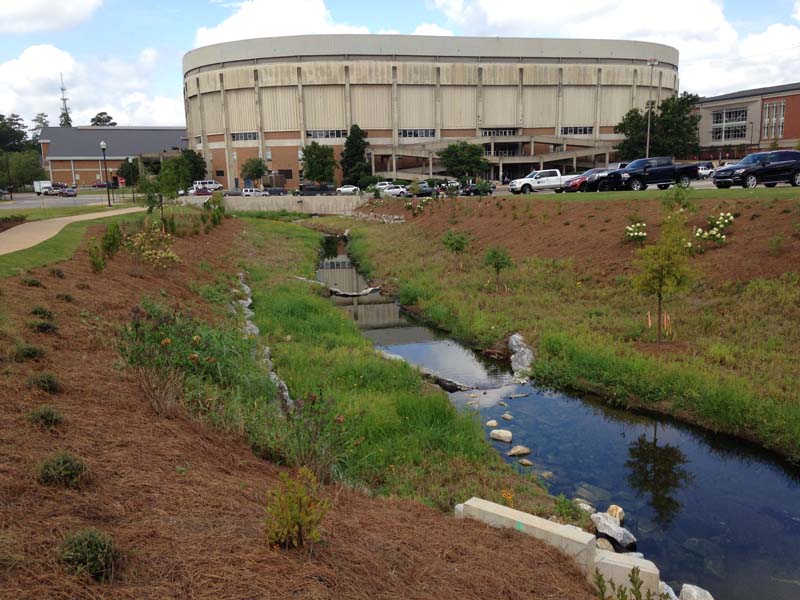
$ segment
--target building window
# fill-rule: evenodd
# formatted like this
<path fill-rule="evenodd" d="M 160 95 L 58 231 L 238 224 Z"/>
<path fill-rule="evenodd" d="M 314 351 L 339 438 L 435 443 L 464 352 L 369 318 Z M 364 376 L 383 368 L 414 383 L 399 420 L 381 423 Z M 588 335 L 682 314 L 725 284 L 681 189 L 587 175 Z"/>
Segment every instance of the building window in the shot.
<path fill-rule="evenodd" d="M 306 137 L 313 139 L 332 139 L 347 138 L 347 130 L 307 130 L 306 133 Z"/>
<path fill-rule="evenodd" d="M 279 171 L 278 169 L 278 174 L 282 176 L 286 179 L 289 180 L 293 179 L 293 171 L 290 169 L 280 169 Z"/>
<path fill-rule="evenodd" d="M 593 135 L 593 126 L 570 126 L 568 127 L 561 127 L 561 135 Z"/>
<path fill-rule="evenodd" d="M 764 105 L 763 130 L 763 138 L 768 139 L 773 139 L 782 138 L 784 134 L 785 101 L 766 103 Z"/>
<path fill-rule="evenodd" d="M 435 129 L 398 129 L 398 136 L 401 138 L 435 138 Z"/>
<path fill-rule="evenodd" d="M 514 136 L 518 135 L 518 130 L 515 128 L 491 128 L 489 129 L 481 129 L 481 136 L 486 137 L 507 137 Z"/>
<path fill-rule="evenodd" d="M 232 141 L 246 141 L 257 140 L 258 136 L 257 132 L 242 132 L 238 133 L 232 133 L 231 135 Z"/>
<path fill-rule="evenodd" d="M 225 176 L 224 170 L 216 170 L 215 172 L 215 176 L 218 177 L 224 177 L 224 174 Z"/>
<path fill-rule="evenodd" d="M 747 138 L 748 116 L 748 108 L 736 108 L 732 109 L 724 109 L 712 112 L 712 128 L 711 133 L 712 141 L 743 140 Z"/>

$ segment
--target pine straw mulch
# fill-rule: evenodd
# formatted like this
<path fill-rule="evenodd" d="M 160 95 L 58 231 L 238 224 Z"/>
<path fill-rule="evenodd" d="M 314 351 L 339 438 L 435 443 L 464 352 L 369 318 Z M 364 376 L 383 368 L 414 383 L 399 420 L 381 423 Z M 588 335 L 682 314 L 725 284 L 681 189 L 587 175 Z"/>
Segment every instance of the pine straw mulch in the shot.
<path fill-rule="evenodd" d="M 151 295 L 209 318 L 211 312 L 190 292 L 189 283 L 213 278 L 196 267 L 204 259 L 217 269 L 234 269 L 218 249 L 232 248 L 242 225 L 231 219 L 209 235 L 177 240 L 176 250 L 185 262 L 164 274 L 147 273 L 143 278 L 131 277 L 123 254 L 112 261 L 101 275 L 92 274 L 84 246 L 73 259 L 59 265 L 67 277 L 55 278 L 46 267 L 33 272 L 47 287 L 25 288 L 18 277 L 0 280 L 1 300 L 21 338 L 46 350 L 44 359 L 26 363 L 0 362 L 0 598 L 486 598 L 587 599 L 595 597 L 574 564 L 557 551 L 519 533 L 496 530 L 475 522 L 458 520 L 409 500 L 376 498 L 332 485 L 325 490 L 335 504 L 324 523 L 323 541 L 310 550 L 288 551 L 268 549 L 262 533 L 263 503 L 281 468 L 256 458 L 238 436 L 209 429 L 188 419 L 162 419 L 155 416 L 131 375 L 121 368 L 115 349 L 114 333 L 143 295 Z M 101 584 L 63 573 L 54 552 L 67 530 L 90 525 L 112 533 L 124 557 L 112 584 Z M 67 449 L 90 464 L 92 483 L 83 491 L 66 491 L 37 484 L 35 466 L 51 451 Z M 25 326 L 34 305 L 51 307 L 60 330 L 54 335 L 34 334 Z M 27 412 L 44 403 L 57 407 L 65 420 L 53 433 L 28 423 Z M 53 397 L 27 387 L 28 375 L 45 370 L 57 374 L 65 392 Z M 71 293 L 74 303 L 56 301 L 56 293 Z M 77 289 L 78 282 L 88 283 L 90 289 Z"/>

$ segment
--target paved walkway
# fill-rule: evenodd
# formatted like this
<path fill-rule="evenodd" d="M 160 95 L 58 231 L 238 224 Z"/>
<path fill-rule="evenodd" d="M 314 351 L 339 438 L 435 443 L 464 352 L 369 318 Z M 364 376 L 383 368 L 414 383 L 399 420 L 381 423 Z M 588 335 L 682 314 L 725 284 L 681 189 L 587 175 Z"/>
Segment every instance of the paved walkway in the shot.
<path fill-rule="evenodd" d="M 140 212 L 147 209 L 138 207 L 123 209 L 111 210 L 72 216 L 55 218 L 29 222 L 19 225 L 0 233 L 0 256 L 32 247 L 55 236 L 67 225 L 71 223 L 96 219 L 111 216 Z"/>

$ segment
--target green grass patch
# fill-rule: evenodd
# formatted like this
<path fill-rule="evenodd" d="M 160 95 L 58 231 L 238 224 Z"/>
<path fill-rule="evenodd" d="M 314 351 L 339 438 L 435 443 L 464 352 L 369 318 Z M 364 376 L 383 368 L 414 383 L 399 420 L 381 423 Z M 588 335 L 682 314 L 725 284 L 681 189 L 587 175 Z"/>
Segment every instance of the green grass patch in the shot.
<path fill-rule="evenodd" d="M 101 205 L 59 206 L 44 208 L 14 209 L 14 216 L 23 216 L 28 221 L 35 221 L 47 219 L 105 212 L 111 210 L 117 210 L 136 206 L 131 203 L 120 203 L 114 205 L 112 209 L 107 208 L 105 204 Z"/>
<path fill-rule="evenodd" d="M 58 550 L 58 557 L 68 573 L 75 575 L 87 575 L 98 582 L 107 582 L 113 579 L 115 567 L 119 559 L 119 551 L 115 546 L 112 536 L 93 528 L 86 528 L 70 532 L 66 535 Z"/>
<path fill-rule="evenodd" d="M 310 214 L 306 213 L 289 211 L 283 209 L 276 211 L 235 211 L 229 214 L 236 217 L 254 219 L 264 219 L 272 221 L 293 221 L 311 218 Z"/>
<path fill-rule="evenodd" d="M 55 429 L 63 420 L 61 414 L 54 407 L 47 405 L 42 405 L 29 413 L 28 418 L 29 422 L 47 429 Z"/>
<path fill-rule="evenodd" d="M 14 353 L 14 357 L 17 362 L 23 362 L 29 360 L 35 360 L 43 357 L 45 353 L 44 350 L 39 347 L 23 343 L 19 343 L 15 348 Z"/>
<path fill-rule="evenodd" d="M 85 463 L 68 452 L 62 451 L 50 455 L 39 465 L 37 478 L 38 482 L 44 485 L 69 489 L 81 489 L 88 483 L 90 476 L 88 467 Z"/>
<path fill-rule="evenodd" d="M 43 372 L 29 377 L 28 382 L 29 387 L 34 387 L 50 394 L 58 394 L 63 391 L 63 387 L 55 375 L 51 373 Z"/>

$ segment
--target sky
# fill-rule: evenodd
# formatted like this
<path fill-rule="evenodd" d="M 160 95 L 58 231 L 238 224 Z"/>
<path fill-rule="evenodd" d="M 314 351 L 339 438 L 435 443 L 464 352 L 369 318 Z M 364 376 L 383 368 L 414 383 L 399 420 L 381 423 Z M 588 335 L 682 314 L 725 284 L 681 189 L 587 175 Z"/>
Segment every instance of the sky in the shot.
<path fill-rule="evenodd" d="M 656 0 L 406 0 L 400 3 L 369 0 L 117 0 L 0 0 L 0 114 L 18 113 L 28 122 L 39 112 L 47 113 L 51 124 L 57 124 L 60 107 L 60 73 L 64 78 L 74 125 L 86 125 L 97 112 L 107 111 L 119 125 L 184 125 L 181 61 L 183 54 L 194 47 L 238 39 L 316 33 L 371 33 L 625 39 L 666 43 L 680 50 L 680 90 L 707 96 L 744 89 L 800 81 L 800 0 Z"/>

